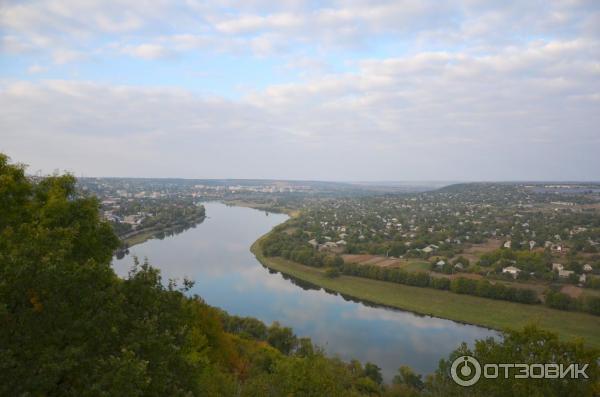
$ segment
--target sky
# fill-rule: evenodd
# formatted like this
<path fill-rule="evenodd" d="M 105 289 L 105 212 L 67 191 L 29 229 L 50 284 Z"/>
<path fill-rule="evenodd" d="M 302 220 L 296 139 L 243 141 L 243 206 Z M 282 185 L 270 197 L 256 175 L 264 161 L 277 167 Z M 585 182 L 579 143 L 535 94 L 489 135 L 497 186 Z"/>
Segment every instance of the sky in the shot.
<path fill-rule="evenodd" d="M 412 1 L 190 0 L 76 0 L 20 1 L 0 0 L 0 150 L 17 162 L 28 164 L 30 173 L 71 172 L 78 176 L 174 177 L 193 178 L 247 178 L 358 181 L 600 180 L 600 0 L 533 1 L 431 0 Z"/>

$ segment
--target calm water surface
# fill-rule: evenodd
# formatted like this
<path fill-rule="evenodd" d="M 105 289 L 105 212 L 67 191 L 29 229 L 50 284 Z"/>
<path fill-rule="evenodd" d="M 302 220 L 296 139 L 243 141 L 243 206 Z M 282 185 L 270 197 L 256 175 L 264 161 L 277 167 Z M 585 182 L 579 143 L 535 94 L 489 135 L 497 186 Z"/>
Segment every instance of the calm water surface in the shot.
<path fill-rule="evenodd" d="M 474 340 L 494 335 L 493 331 L 478 327 L 386 308 L 371 307 L 361 303 L 349 301 L 338 295 L 328 293 L 320 289 L 309 289 L 263 267 L 248 249 L 252 243 L 275 226 L 287 219 L 287 215 L 271 214 L 248 208 L 226 206 L 220 203 L 205 203 L 207 219 L 196 227 L 178 235 L 159 240 L 151 240 L 130 249 L 131 254 L 120 260 L 113 260 L 113 266 L 119 275 L 125 276 L 133 261 L 133 255 L 148 259 L 153 266 L 160 268 L 164 279 L 188 277 L 196 282 L 192 292 L 200 295 L 211 305 L 220 307 L 232 314 L 255 317 L 268 324 L 277 321 L 293 328 L 296 335 L 309 337 L 329 353 L 347 360 L 355 358 L 363 362 L 370 361 L 380 366 L 386 380 L 390 381 L 400 365 L 407 365 L 424 374 L 434 371 L 440 358 L 444 358 L 463 341 L 471 344 Z"/>

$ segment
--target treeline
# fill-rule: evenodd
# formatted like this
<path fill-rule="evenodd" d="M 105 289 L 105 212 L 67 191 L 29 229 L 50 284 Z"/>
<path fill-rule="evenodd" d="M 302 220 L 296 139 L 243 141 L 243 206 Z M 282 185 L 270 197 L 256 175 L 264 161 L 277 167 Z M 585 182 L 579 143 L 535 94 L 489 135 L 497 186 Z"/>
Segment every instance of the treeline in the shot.
<path fill-rule="evenodd" d="M 582 296 L 575 298 L 561 292 L 550 289 L 545 293 L 545 304 L 549 307 L 561 310 L 586 312 L 595 315 L 600 315 L 600 297 L 596 296 Z"/>
<path fill-rule="evenodd" d="M 302 241 L 302 233 L 298 230 L 290 234 L 284 231 L 289 225 L 279 226 L 262 241 L 261 246 L 265 256 L 279 256 L 304 265 L 316 267 L 327 267 L 326 277 L 334 278 L 342 274 L 361 277 L 413 286 L 431 288 L 486 298 L 528 304 L 537 304 L 541 303 L 536 292 L 528 288 L 520 288 L 508 286 L 500 282 L 493 283 L 484 279 L 477 280 L 461 277 L 451 279 L 447 277 L 437 277 L 425 272 L 409 272 L 396 268 L 387 268 L 374 265 L 364 265 L 345 263 L 340 255 L 333 255 L 317 251 L 309 246 L 303 247 L 299 245 Z M 507 250 L 498 250 L 481 256 L 480 265 L 489 266 L 493 264 L 504 266 L 511 263 L 507 260 L 516 260 L 526 268 L 531 270 L 545 268 L 544 262 L 548 259 L 542 253 L 518 252 Z M 553 308 L 563 310 L 581 311 L 600 316 L 600 298 L 590 297 L 573 298 L 559 292 L 550 291 L 546 295 L 545 304 Z"/>
<path fill-rule="evenodd" d="M 295 262 L 314 267 L 333 266 L 337 267 L 343 265 L 343 260 L 341 256 L 325 252 L 321 252 L 310 246 L 304 241 L 303 233 L 299 229 L 289 235 L 283 228 L 288 226 L 286 223 L 275 228 L 261 243 L 261 248 L 264 255 L 270 257 L 278 256 Z"/>
<path fill-rule="evenodd" d="M 266 342 L 277 349 L 282 353 L 287 355 L 294 354 L 298 354 L 304 356 L 310 355 L 320 350 L 314 346 L 309 338 L 298 338 L 290 327 L 285 327 L 276 322 L 268 326 L 258 319 L 251 317 L 241 317 L 229 314 L 223 310 L 217 309 L 220 313 L 223 329 L 227 332 L 238 335 L 248 339 Z"/>
<path fill-rule="evenodd" d="M 482 254 L 477 264 L 483 267 L 488 267 L 493 266 L 495 270 L 499 271 L 504 267 L 516 264 L 522 271 L 523 275 L 529 274 L 531 272 L 535 272 L 539 274 L 551 273 L 550 266 L 552 259 L 551 255 L 546 252 L 543 253 L 527 251 L 518 251 L 511 249 L 498 249 L 491 252 Z"/>
<path fill-rule="evenodd" d="M 462 277 L 451 279 L 444 277 L 434 277 L 425 272 L 409 272 L 396 268 L 386 268 L 372 265 L 344 264 L 341 268 L 342 273 L 348 275 L 368 278 L 419 287 L 427 287 L 442 290 L 448 290 L 455 293 L 471 295 L 493 299 L 509 301 L 530 304 L 534 304 L 539 302 L 535 291 L 529 289 L 510 287 L 500 283 L 492 283 L 486 280 L 475 280 Z"/>
<path fill-rule="evenodd" d="M 146 214 L 140 224 L 135 228 L 130 224 L 112 220 L 110 223 L 114 231 L 119 237 L 124 238 L 136 233 L 148 230 L 156 230 L 160 233 L 178 233 L 196 225 L 205 218 L 205 207 L 188 200 L 184 200 L 177 198 L 172 198 L 172 202 L 166 199 L 157 200 L 143 199 L 134 199 L 142 202 L 127 202 L 122 204 L 122 207 L 116 214 L 122 217 L 139 213 Z"/>

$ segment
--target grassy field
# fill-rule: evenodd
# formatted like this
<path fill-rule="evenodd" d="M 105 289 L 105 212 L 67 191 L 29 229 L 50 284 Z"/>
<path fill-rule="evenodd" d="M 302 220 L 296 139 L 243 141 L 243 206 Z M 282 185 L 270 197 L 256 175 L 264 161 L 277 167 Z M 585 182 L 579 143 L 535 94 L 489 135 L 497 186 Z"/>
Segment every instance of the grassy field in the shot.
<path fill-rule="evenodd" d="M 542 328 L 556 333 L 566 340 L 583 339 L 588 346 L 600 348 L 600 317 L 583 313 L 554 310 L 541 305 L 528 305 L 457 294 L 445 291 L 407 286 L 388 282 L 348 276 L 342 276 L 332 279 L 326 277 L 323 270 L 299 264 L 280 258 L 265 258 L 259 249 L 262 238 L 253 244 L 251 250 L 260 262 L 270 268 L 331 290 L 363 300 L 414 312 L 500 330 L 512 328 L 520 328 L 529 324 L 535 324 Z"/>
<path fill-rule="evenodd" d="M 423 271 L 427 271 L 429 270 L 431 265 L 428 262 L 420 260 L 408 260 L 404 266 L 401 266 L 401 270 L 402 269 L 408 272 Z"/>
<path fill-rule="evenodd" d="M 128 244 L 129 248 L 135 245 L 140 244 L 152 238 L 157 232 L 156 230 L 152 229 L 144 231 L 140 233 L 130 237 L 123 240 L 124 243 Z"/>

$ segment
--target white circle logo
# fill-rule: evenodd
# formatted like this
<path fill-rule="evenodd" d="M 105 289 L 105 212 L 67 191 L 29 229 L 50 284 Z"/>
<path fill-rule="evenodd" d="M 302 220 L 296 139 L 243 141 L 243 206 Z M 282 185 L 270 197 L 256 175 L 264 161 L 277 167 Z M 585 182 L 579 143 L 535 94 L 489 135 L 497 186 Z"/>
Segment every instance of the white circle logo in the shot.
<path fill-rule="evenodd" d="M 468 356 L 461 356 L 453 361 L 450 372 L 453 381 L 461 386 L 472 386 L 481 378 L 481 367 L 478 361 L 474 357 Z"/>

